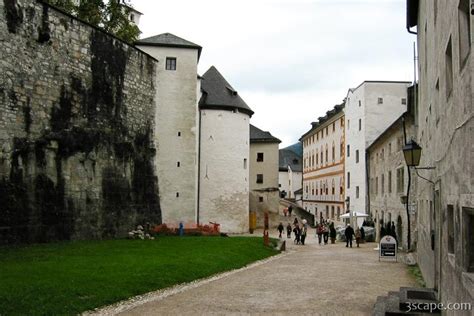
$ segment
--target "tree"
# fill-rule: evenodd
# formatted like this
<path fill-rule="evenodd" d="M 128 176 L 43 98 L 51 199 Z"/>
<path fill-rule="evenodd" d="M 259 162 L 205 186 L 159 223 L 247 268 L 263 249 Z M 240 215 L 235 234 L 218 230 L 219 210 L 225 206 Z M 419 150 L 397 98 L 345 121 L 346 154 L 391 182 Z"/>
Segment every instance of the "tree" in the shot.
<path fill-rule="evenodd" d="M 127 6 L 122 4 L 121 0 L 110 0 L 105 2 L 104 0 L 82 0 L 78 1 L 70 0 L 47 0 L 48 3 L 61 9 L 70 14 L 75 16 L 80 19 L 104 30 L 129 43 L 135 42 L 141 32 L 136 24 L 130 21 L 128 17 L 131 9 Z"/>

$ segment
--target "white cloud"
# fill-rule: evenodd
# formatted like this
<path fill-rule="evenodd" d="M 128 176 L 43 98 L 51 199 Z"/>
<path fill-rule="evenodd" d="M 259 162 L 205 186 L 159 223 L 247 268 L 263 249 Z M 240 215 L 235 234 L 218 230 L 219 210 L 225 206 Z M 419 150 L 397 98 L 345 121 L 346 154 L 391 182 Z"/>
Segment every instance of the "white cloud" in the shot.
<path fill-rule="evenodd" d="M 354 87 L 366 80 L 412 80 L 412 42 L 416 39 L 405 31 L 405 0 L 247 0 L 233 1 L 211 0 L 181 0 L 167 1 L 132 0 L 132 4 L 144 14 L 140 25 L 144 37 L 169 32 L 203 46 L 199 69 L 201 74 L 214 64 L 255 112 L 252 123 L 280 138 L 283 146 L 293 143 L 310 128 L 310 123 L 344 99 L 348 88 Z"/>

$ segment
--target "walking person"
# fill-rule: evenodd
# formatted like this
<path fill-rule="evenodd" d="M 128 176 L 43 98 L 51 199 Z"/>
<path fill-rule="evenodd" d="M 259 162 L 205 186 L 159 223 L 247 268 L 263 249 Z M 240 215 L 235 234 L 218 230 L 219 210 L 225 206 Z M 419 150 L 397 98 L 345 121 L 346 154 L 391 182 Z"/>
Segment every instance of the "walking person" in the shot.
<path fill-rule="evenodd" d="M 352 248 L 352 236 L 354 236 L 354 231 L 350 224 L 347 224 L 347 226 L 345 230 L 346 246 L 347 247 L 348 247 L 350 243 L 350 247 Z"/>
<path fill-rule="evenodd" d="M 291 236 L 292 228 L 290 222 L 288 222 L 288 224 L 286 228 L 287 232 L 287 238 L 291 238 Z"/>
<path fill-rule="evenodd" d="M 318 237 L 318 241 L 319 245 L 321 245 L 323 233 L 323 224 L 321 223 L 320 222 L 317 226 L 316 232 Z"/>
<path fill-rule="evenodd" d="M 294 243 L 296 244 L 300 244 L 300 234 L 301 230 L 298 224 L 299 223 L 296 223 L 294 228 L 293 231 L 295 235 L 295 238 Z"/>
<path fill-rule="evenodd" d="M 291 218 L 292 210 L 293 210 L 292 205 L 289 205 L 288 209 L 288 213 Z"/>
<path fill-rule="evenodd" d="M 284 229 L 284 227 L 282 223 L 280 221 L 280 223 L 277 228 L 279 232 L 279 238 L 282 238 L 282 233 Z"/>
<path fill-rule="evenodd" d="M 295 217 L 293 224 L 293 225 L 297 225 L 298 223 L 298 219 Z"/>
<path fill-rule="evenodd" d="M 303 219 L 302 222 L 302 224 L 300 236 L 301 244 L 304 245 L 306 236 L 307 234 L 307 223 L 306 219 Z"/>
<path fill-rule="evenodd" d="M 329 234 L 329 228 L 327 224 L 327 222 L 325 222 L 323 226 L 323 232 L 324 244 L 326 245 L 328 244 Z"/>
<path fill-rule="evenodd" d="M 357 228 L 355 232 L 355 237 L 357 246 L 358 248 L 361 241 L 361 232 L 359 228 Z"/>

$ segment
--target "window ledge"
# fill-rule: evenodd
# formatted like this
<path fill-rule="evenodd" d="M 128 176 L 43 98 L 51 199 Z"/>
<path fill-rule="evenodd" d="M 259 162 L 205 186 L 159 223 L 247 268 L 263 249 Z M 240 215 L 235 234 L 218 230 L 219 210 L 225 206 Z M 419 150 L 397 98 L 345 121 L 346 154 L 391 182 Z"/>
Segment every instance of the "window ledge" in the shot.
<path fill-rule="evenodd" d="M 448 253 L 448 260 L 450 264 L 453 267 L 451 268 L 455 268 L 455 254 L 451 253 Z"/>

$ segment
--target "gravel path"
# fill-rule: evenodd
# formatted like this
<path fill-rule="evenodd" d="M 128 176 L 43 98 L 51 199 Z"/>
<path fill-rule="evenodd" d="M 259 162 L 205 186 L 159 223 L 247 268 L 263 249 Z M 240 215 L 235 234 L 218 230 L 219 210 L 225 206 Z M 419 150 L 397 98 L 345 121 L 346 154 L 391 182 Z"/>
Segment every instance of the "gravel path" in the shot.
<path fill-rule="evenodd" d="M 360 248 L 346 248 L 344 243 L 320 246 L 316 243 L 316 239 L 313 234 L 308 237 L 307 245 L 301 246 L 288 242 L 288 251 L 281 255 L 244 268 L 207 279 L 157 292 L 97 311 L 98 314 L 142 315 L 246 315 L 250 314 L 283 315 L 370 315 L 377 296 L 386 295 L 388 291 L 397 290 L 402 286 L 415 286 L 415 282 L 403 264 L 391 262 L 378 262 L 378 252 L 373 250 L 375 243 L 362 244 Z"/>

